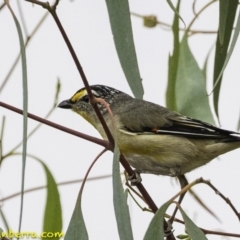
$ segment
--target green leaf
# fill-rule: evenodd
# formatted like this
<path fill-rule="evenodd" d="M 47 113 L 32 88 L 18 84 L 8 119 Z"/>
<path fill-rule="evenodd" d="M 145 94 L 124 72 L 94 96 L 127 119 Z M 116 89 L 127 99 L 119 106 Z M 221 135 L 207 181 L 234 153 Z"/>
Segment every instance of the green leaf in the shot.
<path fill-rule="evenodd" d="M 44 217 L 43 232 L 61 233 L 62 227 L 62 214 L 61 207 L 60 198 L 58 190 L 57 185 L 51 173 L 45 164 L 41 161 L 41 163 L 45 171 L 45 172 L 47 179 L 47 198 Z M 48 239 L 60 239 L 60 236 L 55 236 L 57 237 L 52 237 Z M 48 238 L 44 238 L 42 239 L 46 239 Z"/>
<path fill-rule="evenodd" d="M 119 150 L 115 147 L 113 161 L 113 198 L 114 208 L 117 224 L 119 236 L 121 240 L 133 240 L 133 237 L 131 225 L 129 210 L 127 202 L 127 193 L 124 193 L 120 176 L 119 160 L 120 154 Z"/>
<path fill-rule="evenodd" d="M 172 27 L 174 42 L 173 56 L 169 55 L 168 78 L 168 84 L 166 94 L 166 104 L 168 108 L 174 111 L 175 110 L 176 112 L 176 99 L 175 92 L 176 78 L 178 65 L 179 53 L 179 19 L 177 14 L 175 14 L 173 23 Z M 177 11 L 179 11 L 180 1 L 181 0 L 179 0 L 177 4 Z"/>
<path fill-rule="evenodd" d="M 19 223 L 19 233 L 21 229 L 22 218 L 23 208 L 24 185 L 25 173 L 26 158 L 27 150 L 27 120 L 28 102 L 28 98 L 27 77 L 27 71 L 26 56 L 25 49 L 22 32 L 21 29 L 19 22 L 16 17 L 7 0 L 6 3 L 11 13 L 15 23 L 17 30 L 20 46 L 21 57 L 22 67 L 22 73 L 23 93 L 23 143 L 22 166 L 22 170 L 21 189 L 21 193 L 22 191 L 21 198 L 20 212 Z"/>
<path fill-rule="evenodd" d="M 163 225 L 165 213 L 168 207 L 168 206 L 172 203 L 168 201 L 159 208 L 152 219 L 146 232 L 144 238 L 144 240 L 151 240 L 155 239 L 160 240 L 164 240 L 164 232 Z"/>
<path fill-rule="evenodd" d="M 48 238 L 44 237 L 44 239 L 60 239 L 60 237 L 63 237 L 62 230 L 62 214 L 60 198 L 56 182 L 50 171 L 43 161 L 37 157 L 31 154 L 27 154 L 27 156 L 34 159 L 40 163 L 43 167 L 44 171 L 46 175 L 47 185 L 46 184 L 47 193 L 47 197 L 45 209 L 43 228 L 43 232 L 50 232 L 55 233 L 59 236 L 52 236 Z M 22 153 L 15 152 L 11 154 L 11 156 L 18 155 L 22 155 Z M 4 219 L 3 214 L 1 210 L 1 215 L 4 221 Z M 7 229 L 9 229 L 8 226 Z"/>
<path fill-rule="evenodd" d="M 208 53 L 204 62 L 203 69 L 202 70 L 205 80 L 206 82 L 207 80 L 207 67 L 210 55 L 213 48 L 214 47 L 211 47 Z"/>
<path fill-rule="evenodd" d="M 217 116 L 219 116 L 218 109 L 219 94 L 220 92 L 222 77 L 223 72 L 229 60 L 237 39 L 239 31 L 236 27 L 234 34 L 235 38 L 233 37 L 231 44 L 229 49 L 229 42 L 230 42 L 232 31 L 235 17 L 238 4 L 238 0 L 220 0 L 219 21 L 219 31 L 217 37 L 216 48 L 215 52 L 214 73 L 214 83 L 213 81 L 214 89 L 213 98 L 214 104 L 214 108 Z M 230 52 L 227 53 L 228 47 Z"/>
<path fill-rule="evenodd" d="M 240 114 L 239 116 L 237 128 L 237 131 L 240 131 Z"/>
<path fill-rule="evenodd" d="M 177 239 L 182 239 L 186 240 L 189 239 L 189 236 L 185 234 L 181 234 L 177 236 Z"/>
<path fill-rule="evenodd" d="M 5 235 L 4 237 L 5 234 L 2 228 L 0 228 L 0 239 L 4 239 Z"/>
<path fill-rule="evenodd" d="M 79 193 L 77 200 L 72 216 L 64 239 L 67 240 L 74 240 L 76 239 L 87 240 L 89 239 L 86 227 L 83 216 L 81 206 L 81 194 Z"/>
<path fill-rule="evenodd" d="M 134 43 L 132 30 L 131 23 L 128 0 L 120 0 L 122 1 L 114 0 L 106 0 L 108 11 L 112 32 L 114 39 L 115 45 L 121 65 L 129 85 L 133 93 L 136 98 L 142 99 L 144 92 L 138 66 Z"/>
<path fill-rule="evenodd" d="M 1 164 L 3 160 L 3 138 L 4 134 L 5 122 L 5 116 L 3 116 L 2 119 L 2 123 L 0 133 L 0 166 L 1 168 Z"/>
<path fill-rule="evenodd" d="M 172 10 L 174 11 L 175 15 L 177 15 L 180 20 L 181 18 L 181 20 L 185 26 L 186 26 L 186 25 L 179 13 L 179 9 L 174 7 L 174 6 L 171 1 L 172 0 L 166 0 Z"/>
<path fill-rule="evenodd" d="M 220 45 L 223 45 L 224 41 L 224 35 L 226 28 L 227 14 L 228 16 L 227 12 L 228 13 L 227 9 L 229 8 L 229 0 L 220 0 L 219 3 L 219 39 Z"/>
<path fill-rule="evenodd" d="M 43 161 L 37 157 L 33 155 L 29 154 L 27 154 L 27 156 L 32 158 L 39 162 L 43 167 L 44 171 L 46 175 L 47 185 L 46 187 L 47 191 L 47 197 L 44 216 L 43 231 L 44 232 L 61 233 L 62 229 L 62 214 L 60 198 L 56 182 L 50 171 Z M 14 152 L 16 153 L 11 154 L 11 156 L 16 155 L 23 155 L 20 153 Z M 49 239 L 60 239 L 60 236 L 56 237 L 50 237 Z M 48 239 L 48 238 L 45 237 L 44 239 Z"/>
<path fill-rule="evenodd" d="M 0 208 L 0 215 L 3 223 L 5 227 L 5 229 L 10 229 L 8 222 L 4 213 L 3 214 L 3 210 L 4 209 Z M 1 227 L 0 229 L 1 231 Z"/>
<path fill-rule="evenodd" d="M 212 115 L 209 104 L 209 101 L 206 90 L 206 84 L 204 76 L 202 71 L 199 67 L 188 45 L 187 31 L 184 36 L 180 45 L 179 60 L 176 81 L 176 97 L 177 111 L 184 115 L 194 118 L 200 119 L 209 123 L 214 124 L 213 116 Z"/>
<path fill-rule="evenodd" d="M 103 153 L 107 151 L 107 149 L 103 149 L 98 155 L 90 166 L 85 176 L 80 189 L 75 207 L 74 211 L 71 218 L 70 223 L 69 225 L 64 239 L 67 240 L 74 240 L 76 239 L 87 240 L 89 239 L 82 212 L 81 203 L 82 195 L 84 187 L 85 184 L 88 176 L 92 168 L 96 162 Z"/>
<path fill-rule="evenodd" d="M 191 239 L 203 240 L 207 240 L 206 236 L 204 234 L 194 223 L 186 214 L 180 206 L 179 205 L 179 209 L 181 213 L 185 223 L 186 231 Z"/>

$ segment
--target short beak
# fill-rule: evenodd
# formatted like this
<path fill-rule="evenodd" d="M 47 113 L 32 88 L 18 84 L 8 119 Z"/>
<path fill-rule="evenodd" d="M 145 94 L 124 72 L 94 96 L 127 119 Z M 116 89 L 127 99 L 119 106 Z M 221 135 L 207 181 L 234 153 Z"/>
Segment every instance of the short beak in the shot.
<path fill-rule="evenodd" d="M 69 100 L 66 100 L 62 101 L 61 104 L 60 102 L 58 106 L 59 108 L 68 109 L 72 109 L 73 105 L 73 103 Z"/>

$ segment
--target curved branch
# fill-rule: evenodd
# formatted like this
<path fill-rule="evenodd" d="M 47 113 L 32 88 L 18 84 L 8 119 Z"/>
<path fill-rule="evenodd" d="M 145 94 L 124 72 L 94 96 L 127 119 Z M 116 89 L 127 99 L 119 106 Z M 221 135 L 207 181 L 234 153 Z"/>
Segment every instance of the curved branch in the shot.
<path fill-rule="evenodd" d="M 42 118 L 30 113 L 29 112 L 27 116 L 31 119 L 35 120 L 49 126 L 57 129 L 75 136 L 79 137 L 97 144 L 102 146 L 108 149 L 109 150 L 111 150 L 109 146 L 109 145 L 108 141 L 93 137 L 89 135 L 73 130 L 58 124 L 52 122 L 48 120 Z M 22 110 L 12 106 L 0 101 L 0 107 L 3 107 L 14 112 L 19 113 L 17 114 L 22 114 L 23 112 Z"/>

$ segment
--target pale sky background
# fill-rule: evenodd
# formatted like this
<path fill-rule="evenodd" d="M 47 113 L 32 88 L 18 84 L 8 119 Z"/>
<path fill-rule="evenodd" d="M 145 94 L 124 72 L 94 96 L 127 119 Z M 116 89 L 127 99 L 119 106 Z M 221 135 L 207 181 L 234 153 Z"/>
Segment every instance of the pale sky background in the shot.
<path fill-rule="evenodd" d="M 105 1 L 94 0 L 70 1 L 60 1 L 57 12 L 64 27 L 78 56 L 90 84 L 102 84 L 111 86 L 131 94 L 130 90 L 118 60 L 109 23 Z M 29 97 L 29 112 L 44 118 L 53 103 L 55 87 L 58 76 L 61 81 L 61 91 L 58 102 L 69 98 L 83 85 L 73 61 L 52 17 L 48 18 L 34 37 L 26 50 L 27 58 Z M 28 141 L 28 153 L 36 155 L 45 162 L 58 182 L 83 178 L 89 166 L 102 147 L 44 125 Z M 168 62 L 168 56 L 172 51 L 172 32 L 165 30 L 159 26 L 153 29 L 143 28 L 142 19 L 132 16 L 132 24 L 135 44 L 139 66 L 145 92 L 144 99 L 165 106 L 165 95 L 167 82 Z M 85 187 L 82 205 L 84 216 L 90 239 L 119 239 L 117 231 L 112 201 L 112 180 L 108 179 L 88 182 Z M 189 216 L 201 227 L 208 229 L 239 233 L 239 221 L 227 204 L 205 185 L 198 185 L 194 189 L 205 203 L 222 219 L 220 223 L 211 216 L 188 194 L 184 200 L 182 206 Z M 239 190 L 240 184 L 239 163 L 240 150 L 235 150 L 188 174 L 187 177 L 190 182 L 200 177 L 210 180 L 224 195 L 228 197 L 240 212 L 240 197 Z M 225 72 L 220 99 L 220 115 L 221 127 L 231 130 L 236 130 L 240 110 L 239 80 L 240 76 L 239 65 L 240 46 L 238 41 L 232 57 Z M 9 11 L 6 7 L 0 13 L 0 55 L 0 84 L 9 70 L 19 50 L 19 44 L 16 27 Z M 43 217 L 46 195 L 44 190 L 25 195 L 22 230 L 40 233 L 42 229 Z M 0 199 L 20 191 L 21 171 L 21 157 L 10 157 L 3 162 L 0 174 Z M 144 185 L 157 205 L 160 206 L 178 192 L 179 188 L 174 179 L 168 177 L 149 175 L 142 175 Z M 3 155 L 10 150 L 22 139 L 22 116 L 0 107 L 0 125 L 2 121 L 2 116 L 6 116 L 3 144 Z M 130 10 L 135 13 L 146 15 L 155 14 L 160 21 L 172 24 L 173 13 L 166 1 L 147 0 L 130 0 Z M 72 112 L 60 109 L 56 109 L 48 120 L 93 136 L 100 137 L 97 131 L 80 117 Z M 22 108 L 22 93 L 21 64 L 15 70 L 0 96 L 0 100 L 16 107 Z M 63 213 L 63 231 L 66 232 L 81 184 L 77 183 L 59 188 Z M 138 208 L 130 198 L 129 203 L 134 239 L 142 239 L 150 221 L 153 215 Z M 190 37 L 190 47 L 201 68 L 209 50 L 215 42 L 216 35 L 198 35 Z M 45 184 L 45 177 L 41 165 L 29 157 L 27 160 L 25 188 L 37 187 Z M 193 29 L 216 30 L 218 25 L 218 3 L 214 3 L 199 18 L 192 27 Z M 46 11 L 42 8 L 21 0 L 24 15 L 29 34 Z M 18 228 L 20 197 L 1 203 L 9 224 L 15 232 Z M 112 166 L 112 153 L 108 152 L 98 161 L 91 172 L 90 177 L 110 174 Z M 192 8 L 192 1 L 182 1 L 181 15 L 185 22 L 189 23 L 193 17 Z M 211 86 L 214 50 L 210 56 L 208 76 L 208 92 L 212 91 Z M 183 225 L 174 224 L 175 233 L 184 233 Z M 29 132 L 36 125 L 37 121 L 29 120 L 28 125 Z M 196 3 L 197 12 L 207 1 L 202 0 Z M 11 1 L 12 7 L 19 18 L 16 1 Z M 213 236 L 207 235 L 208 239 L 220 239 L 219 236 Z M 4 228 L 1 218 L 0 227 Z"/>

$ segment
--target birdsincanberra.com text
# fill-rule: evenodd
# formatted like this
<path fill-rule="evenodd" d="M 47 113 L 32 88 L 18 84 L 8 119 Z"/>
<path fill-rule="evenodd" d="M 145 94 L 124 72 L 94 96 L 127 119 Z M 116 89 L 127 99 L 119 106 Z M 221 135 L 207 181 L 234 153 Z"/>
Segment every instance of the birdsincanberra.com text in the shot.
<path fill-rule="evenodd" d="M 25 239 L 31 239 L 35 238 L 38 239 L 43 238 L 41 239 L 48 238 L 59 238 L 64 237 L 64 233 L 62 232 L 43 232 L 39 233 L 27 231 L 16 232 L 11 229 L 10 229 L 6 232 L 2 231 L 1 233 L 0 231 L 0 239 L 5 238 L 3 237 L 7 238 L 12 239 L 10 238 Z"/>

